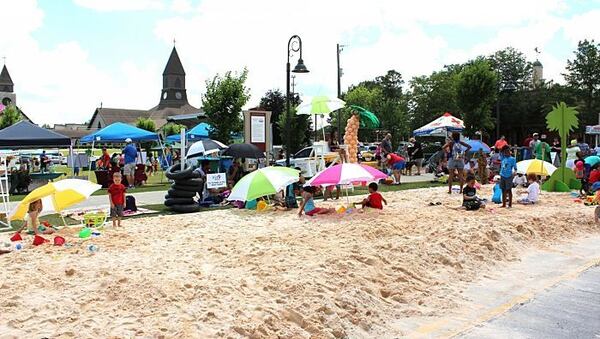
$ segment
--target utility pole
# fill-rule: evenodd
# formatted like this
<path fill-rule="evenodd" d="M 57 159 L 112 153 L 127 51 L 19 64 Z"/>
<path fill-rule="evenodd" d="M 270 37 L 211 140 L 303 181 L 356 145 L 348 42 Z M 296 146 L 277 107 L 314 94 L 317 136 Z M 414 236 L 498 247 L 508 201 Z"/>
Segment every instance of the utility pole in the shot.
<path fill-rule="evenodd" d="M 341 82 L 342 70 L 340 66 L 340 54 L 343 49 L 344 45 L 340 45 L 339 42 L 336 46 L 337 66 L 337 96 L 340 100 L 341 98 Z M 342 109 L 338 110 L 338 139 L 339 144 L 342 144 L 342 132 L 341 128 L 342 120 Z"/>

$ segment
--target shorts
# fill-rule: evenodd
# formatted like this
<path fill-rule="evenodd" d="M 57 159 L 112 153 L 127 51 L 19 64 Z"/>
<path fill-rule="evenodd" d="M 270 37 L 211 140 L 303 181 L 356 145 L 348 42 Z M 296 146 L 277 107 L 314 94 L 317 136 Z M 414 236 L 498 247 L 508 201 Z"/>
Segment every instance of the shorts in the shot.
<path fill-rule="evenodd" d="M 513 186 L 513 176 L 507 178 L 503 177 L 500 178 L 500 188 L 503 192 L 512 190 Z"/>
<path fill-rule="evenodd" d="M 116 204 L 110 209 L 110 213 L 111 217 L 123 217 L 123 213 L 124 207 L 123 205 Z"/>
<path fill-rule="evenodd" d="M 405 161 L 401 161 L 397 162 L 392 165 L 392 169 L 395 170 L 401 170 L 405 168 Z"/>
<path fill-rule="evenodd" d="M 425 158 L 416 158 L 418 159 L 414 159 L 413 162 L 416 166 L 421 167 L 423 165 L 424 159 Z"/>
<path fill-rule="evenodd" d="M 323 208 L 319 208 L 317 207 L 313 209 L 310 211 L 304 213 L 308 216 L 312 216 L 319 213 L 322 209 Z"/>
<path fill-rule="evenodd" d="M 131 175 L 129 176 L 134 176 L 135 174 L 136 164 L 134 163 L 128 163 L 124 165 L 124 175 L 126 176 Z"/>
<path fill-rule="evenodd" d="M 464 161 L 461 159 L 450 159 L 452 160 L 448 160 L 447 168 L 450 170 L 458 169 L 459 170 L 464 170 L 464 165 L 465 167 Z"/>

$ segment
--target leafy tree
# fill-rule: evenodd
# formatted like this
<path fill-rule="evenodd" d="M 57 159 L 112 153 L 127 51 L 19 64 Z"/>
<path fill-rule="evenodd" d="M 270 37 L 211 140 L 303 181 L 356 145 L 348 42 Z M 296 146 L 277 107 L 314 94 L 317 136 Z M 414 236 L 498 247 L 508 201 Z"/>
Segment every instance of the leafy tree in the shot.
<path fill-rule="evenodd" d="M 2 112 L 2 114 L 0 118 L 0 129 L 3 129 L 12 125 L 22 120 L 22 118 L 21 114 L 18 109 L 14 105 L 10 105 L 5 108 Z"/>
<path fill-rule="evenodd" d="M 243 123 L 241 114 L 242 108 L 250 98 L 249 90 L 245 85 L 248 73 L 246 68 L 240 73 L 235 73 L 227 72 L 222 76 L 217 74 L 214 78 L 206 81 L 206 93 L 202 98 L 202 105 L 207 117 L 208 122 L 212 127 L 209 133 L 211 138 L 227 143 L 231 142 L 231 134 L 241 132 L 243 127 Z"/>
<path fill-rule="evenodd" d="M 463 69 L 459 74 L 457 86 L 457 94 L 458 104 L 463 112 L 463 118 L 465 125 L 465 132 L 471 135 L 478 131 L 483 131 L 493 128 L 494 124 L 491 118 L 490 112 L 497 95 L 497 76 L 490 68 L 489 63 L 485 60 L 481 59 L 477 59 Z"/>
<path fill-rule="evenodd" d="M 271 117 L 271 121 L 275 123 L 273 123 L 273 144 L 280 145 L 284 143 L 284 139 L 281 138 L 282 134 L 278 122 L 282 113 L 285 114 L 285 95 L 281 93 L 278 89 L 267 91 L 260 101 L 260 105 L 261 109 L 264 109 L 272 112 Z"/>
<path fill-rule="evenodd" d="M 147 131 L 154 132 L 156 131 L 156 127 L 155 122 L 151 119 L 141 117 L 136 120 L 136 127 L 143 129 Z"/>
<path fill-rule="evenodd" d="M 290 123 L 290 129 L 289 133 L 291 140 L 291 149 L 290 156 L 309 144 L 310 140 L 312 127 L 311 120 L 311 115 L 297 115 L 295 109 L 300 103 L 300 98 L 295 94 L 290 102 L 290 114 L 291 118 Z M 277 123 L 280 132 L 280 136 L 284 146 L 287 147 L 286 143 L 288 134 L 286 126 L 287 116 L 284 110 L 279 116 Z"/>
<path fill-rule="evenodd" d="M 519 90 L 532 87 L 532 72 L 533 68 L 532 63 L 528 61 L 523 53 L 511 47 L 506 48 L 498 51 L 488 57 L 488 59 L 491 69 L 498 73 L 498 81 L 502 84 L 510 85 Z"/>
<path fill-rule="evenodd" d="M 581 183 L 576 179 L 575 175 L 571 169 L 566 167 L 566 146 L 569 133 L 579 127 L 578 114 L 574 107 L 569 107 L 563 101 L 553 107 L 553 110 L 546 115 L 547 126 L 549 130 L 558 132 L 561 140 L 561 166 L 553 173 L 551 177 L 543 186 L 544 190 L 567 192 L 571 189 L 578 189 Z"/>
<path fill-rule="evenodd" d="M 563 74 L 568 84 L 582 92 L 583 108 L 583 126 L 587 124 L 594 124 L 597 120 L 595 105 L 596 97 L 600 88 L 600 45 L 593 41 L 583 40 L 578 43 L 578 48 L 574 53 L 575 55 L 573 60 L 567 60 L 566 73 Z"/>
<path fill-rule="evenodd" d="M 165 136 L 173 135 L 178 134 L 180 133 L 182 128 L 185 128 L 185 126 L 183 125 L 170 122 L 170 123 L 165 124 L 162 128 L 162 131 Z"/>

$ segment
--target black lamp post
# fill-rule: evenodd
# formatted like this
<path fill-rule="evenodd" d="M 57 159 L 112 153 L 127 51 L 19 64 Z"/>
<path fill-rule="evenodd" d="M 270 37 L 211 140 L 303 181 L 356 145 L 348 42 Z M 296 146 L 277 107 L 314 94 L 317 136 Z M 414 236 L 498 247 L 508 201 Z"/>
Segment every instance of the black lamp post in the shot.
<path fill-rule="evenodd" d="M 292 53 L 296 52 L 300 53 L 297 64 L 291 72 L 298 73 L 308 73 L 309 71 L 304 64 L 302 57 L 302 43 L 301 38 L 297 35 L 293 35 L 288 42 L 288 46 L 286 70 L 286 149 L 286 166 L 290 167 L 291 139 L 291 124 L 290 103 L 291 99 L 290 84 L 290 57 Z"/>

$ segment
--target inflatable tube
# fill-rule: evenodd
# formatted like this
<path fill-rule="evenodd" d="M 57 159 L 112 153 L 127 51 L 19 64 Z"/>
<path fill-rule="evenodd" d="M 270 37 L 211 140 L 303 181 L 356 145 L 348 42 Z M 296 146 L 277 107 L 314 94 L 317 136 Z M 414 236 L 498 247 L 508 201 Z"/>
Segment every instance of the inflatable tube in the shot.
<path fill-rule="evenodd" d="M 203 186 L 191 186 L 181 185 L 176 183 L 176 184 L 171 185 L 171 188 L 177 191 L 197 192 L 202 192 L 203 190 Z"/>
<path fill-rule="evenodd" d="M 172 188 L 167 191 L 169 196 L 175 198 L 191 198 L 195 196 L 196 194 L 196 192 L 184 191 L 180 190 L 176 190 Z"/>
<path fill-rule="evenodd" d="M 175 180 L 175 184 L 180 185 L 182 185 L 194 187 L 203 187 L 204 185 L 204 180 L 199 178 L 195 178 L 197 179 L 189 179 L 179 180 Z"/>
<path fill-rule="evenodd" d="M 179 213 L 190 213 L 197 212 L 200 210 L 200 206 L 197 204 L 192 204 L 188 205 L 173 205 L 169 207 L 172 211 Z"/>
<path fill-rule="evenodd" d="M 166 206 L 181 205 L 187 205 L 198 204 L 191 198 L 169 198 L 164 201 L 164 205 Z"/>
<path fill-rule="evenodd" d="M 181 180 L 193 178 L 197 178 L 201 175 L 198 173 L 194 173 L 192 167 L 189 167 L 182 171 L 179 170 L 180 166 L 179 163 L 168 168 L 165 174 L 165 175 L 168 179 L 177 180 Z"/>

